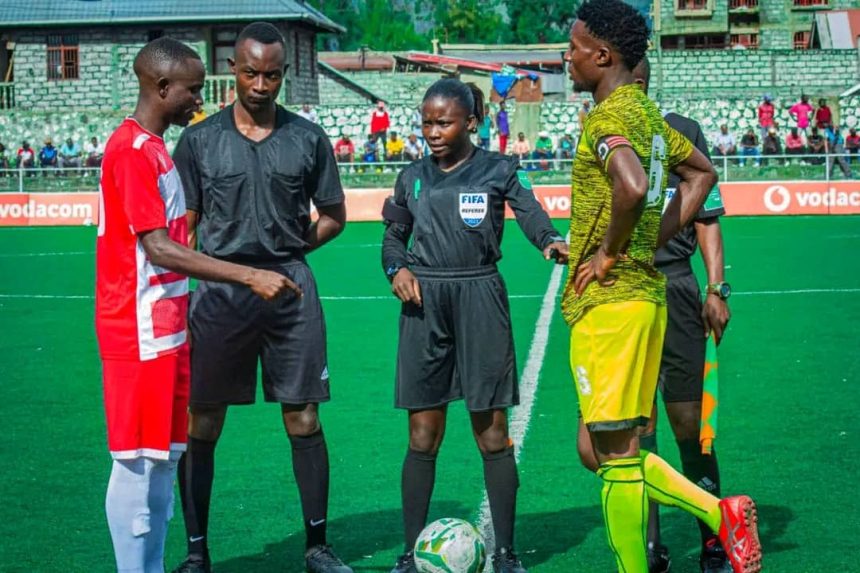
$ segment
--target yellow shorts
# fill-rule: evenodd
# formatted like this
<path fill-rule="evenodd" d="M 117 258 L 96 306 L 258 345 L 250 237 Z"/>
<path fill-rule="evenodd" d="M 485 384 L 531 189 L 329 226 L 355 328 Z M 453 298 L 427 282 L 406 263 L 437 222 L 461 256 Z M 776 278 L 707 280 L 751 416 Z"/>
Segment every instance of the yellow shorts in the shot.
<path fill-rule="evenodd" d="M 629 301 L 594 306 L 571 329 L 570 357 L 571 369 L 579 397 L 580 413 L 590 431 L 609 431 L 633 428 L 647 423 L 652 410 L 658 378 L 667 316 L 667 307 L 644 301 Z"/>

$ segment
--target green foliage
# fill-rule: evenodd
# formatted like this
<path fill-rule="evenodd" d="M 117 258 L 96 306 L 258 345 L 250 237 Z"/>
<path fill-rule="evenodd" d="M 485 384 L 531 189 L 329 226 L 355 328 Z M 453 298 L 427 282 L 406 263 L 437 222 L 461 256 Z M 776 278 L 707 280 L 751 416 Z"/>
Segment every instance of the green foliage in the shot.
<path fill-rule="evenodd" d="M 436 37 L 447 43 L 472 43 L 493 44 L 507 41 L 511 30 L 503 23 L 500 0 L 435 0 L 436 5 L 434 14 L 436 25 Z"/>
<path fill-rule="evenodd" d="M 517 43 L 550 43 L 567 42 L 570 28 L 574 20 L 579 1 L 560 2 L 556 0 L 505 0 L 510 22 L 512 40 Z"/>
<path fill-rule="evenodd" d="M 319 9 L 332 20 L 347 28 L 347 32 L 339 38 L 341 51 L 354 51 L 366 46 L 373 50 L 385 51 L 406 50 L 426 50 L 429 46 L 429 38 L 417 32 L 410 12 L 402 8 L 398 9 L 393 2 L 386 0 L 318 0 L 310 3 Z"/>

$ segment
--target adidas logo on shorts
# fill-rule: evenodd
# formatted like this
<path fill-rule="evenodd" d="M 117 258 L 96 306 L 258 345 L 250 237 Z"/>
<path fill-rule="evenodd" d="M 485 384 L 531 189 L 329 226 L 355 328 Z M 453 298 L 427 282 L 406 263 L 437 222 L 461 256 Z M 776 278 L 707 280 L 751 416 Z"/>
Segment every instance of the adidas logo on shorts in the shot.
<path fill-rule="evenodd" d="M 575 370 L 575 375 L 576 381 L 579 387 L 580 393 L 583 395 L 590 395 L 592 391 L 588 377 L 585 367 L 581 366 L 577 366 Z"/>
<path fill-rule="evenodd" d="M 329 378 L 329 373 L 327 365 L 326 365 L 323 370 L 321 374 L 321 380 L 328 380 Z"/>

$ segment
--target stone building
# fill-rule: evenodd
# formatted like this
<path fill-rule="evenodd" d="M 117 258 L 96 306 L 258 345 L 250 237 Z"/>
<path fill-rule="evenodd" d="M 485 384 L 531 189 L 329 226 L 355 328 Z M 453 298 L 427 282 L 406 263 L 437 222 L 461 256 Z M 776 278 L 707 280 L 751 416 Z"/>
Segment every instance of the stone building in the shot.
<path fill-rule="evenodd" d="M 104 110 L 130 109 L 135 103 L 137 86 L 132 67 L 133 57 L 145 43 L 161 36 L 175 37 L 196 49 L 203 59 L 207 72 L 206 105 L 221 104 L 232 96 L 232 81 L 226 61 L 239 30 L 249 22 L 263 20 L 271 22 L 280 28 L 287 42 L 288 71 L 282 101 L 286 103 L 318 102 L 317 34 L 342 32 L 343 28 L 307 4 L 297 0 L 110 0 L 65 1 L 45 0 L 7 1 L 0 2 L 0 109 L 39 110 Z"/>

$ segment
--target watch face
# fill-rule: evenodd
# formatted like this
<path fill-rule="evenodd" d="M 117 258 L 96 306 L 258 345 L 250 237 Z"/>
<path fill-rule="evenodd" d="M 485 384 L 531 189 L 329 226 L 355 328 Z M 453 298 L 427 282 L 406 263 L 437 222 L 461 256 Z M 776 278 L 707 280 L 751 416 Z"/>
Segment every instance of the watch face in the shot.
<path fill-rule="evenodd" d="M 729 283 L 723 282 L 718 286 L 719 292 L 719 296 L 724 299 L 727 299 L 731 294 L 731 287 Z"/>

